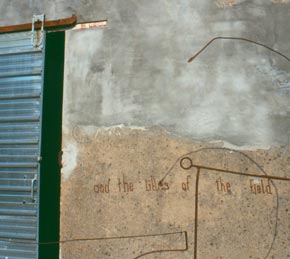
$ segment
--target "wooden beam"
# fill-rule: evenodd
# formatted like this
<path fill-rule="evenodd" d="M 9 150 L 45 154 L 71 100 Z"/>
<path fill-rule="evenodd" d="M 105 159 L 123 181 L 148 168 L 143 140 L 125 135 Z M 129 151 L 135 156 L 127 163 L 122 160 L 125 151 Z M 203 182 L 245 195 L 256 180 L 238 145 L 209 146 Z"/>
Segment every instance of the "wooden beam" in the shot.
<path fill-rule="evenodd" d="M 77 18 L 76 15 L 71 16 L 73 17 L 68 18 L 50 21 L 45 21 L 44 24 L 44 29 L 49 31 L 50 30 L 66 29 L 71 28 L 75 26 L 77 22 Z M 0 27 L 0 34 L 4 33 L 8 33 L 24 31 L 28 31 L 32 29 L 32 23 L 28 23 L 26 24 L 14 25 L 10 26 L 6 26 Z M 41 23 L 36 22 L 34 26 L 36 30 L 41 28 Z"/>

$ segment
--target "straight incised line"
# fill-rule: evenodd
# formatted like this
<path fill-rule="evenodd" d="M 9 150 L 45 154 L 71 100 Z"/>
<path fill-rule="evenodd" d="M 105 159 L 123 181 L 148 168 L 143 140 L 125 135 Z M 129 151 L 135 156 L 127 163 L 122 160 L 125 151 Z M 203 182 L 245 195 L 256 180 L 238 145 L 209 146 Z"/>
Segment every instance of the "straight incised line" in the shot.
<path fill-rule="evenodd" d="M 197 259 L 197 245 L 198 227 L 198 196 L 199 184 L 200 168 L 197 168 L 196 180 L 195 191 L 195 222 L 194 239 L 194 259 Z"/>
<path fill-rule="evenodd" d="M 176 232 L 157 234 L 140 235 L 124 236 L 110 237 L 90 238 L 86 238 L 70 239 L 57 241 L 45 242 L 39 242 L 15 240 L 7 239 L 0 239 L 0 241 L 4 242 L 21 244 L 25 244 L 44 245 L 55 245 L 69 243 L 76 242 L 95 241 L 109 240 L 122 239 L 140 238 L 149 237 L 168 236 L 168 235 L 185 234 L 186 238 L 187 236 L 187 235 L 186 231 L 178 231 L 180 232 Z"/>
<path fill-rule="evenodd" d="M 206 169 L 206 170 L 222 172 L 228 174 L 240 175 L 245 176 L 255 177 L 259 178 L 263 178 L 271 180 L 277 180 L 286 181 L 290 181 L 290 178 L 284 177 L 275 176 L 269 175 L 263 175 L 248 173 L 244 173 L 230 170 L 217 168 L 204 166 L 201 165 L 191 164 L 191 166 L 186 168 L 183 167 L 183 169 L 188 170 L 192 168 Z"/>

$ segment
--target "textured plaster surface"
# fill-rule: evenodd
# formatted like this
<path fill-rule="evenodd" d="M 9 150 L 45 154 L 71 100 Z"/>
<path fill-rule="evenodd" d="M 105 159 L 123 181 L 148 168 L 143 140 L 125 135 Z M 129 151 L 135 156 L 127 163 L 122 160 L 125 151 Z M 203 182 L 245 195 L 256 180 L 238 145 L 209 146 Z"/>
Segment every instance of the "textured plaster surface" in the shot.
<path fill-rule="evenodd" d="M 196 191 L 197 169 L 185 170 L 180 167 L 180 160 L 186 153 L 195 163 L 224 170 L 289 177 L 289 71 L 289 62 L 266 49 L 249 43 L 236 41 L 216 41 L 192 63 L 187 63 L 188 58 L 201 48 L 211 37 L 222 36 L 245 37 L 267 45 L 289 55 L 289 5 L 276 4 L 269 1 L 186 1 L 180 2 L 158 1 L 125 1 L 121 0 L 103 4 L 104 12 L 96 17 L 109 19 L 107 27 L 67 32 L 64 89 L 63 146 L 78 152 L 67 153 L 74 166 L 64 168 L 62 178 L 61 217 L 61 240 L 87 240 L 62 243 L 62 259 L 87 258 L 104 258 L 133 259 L 142 257 L 159 259 L 186 258 L 227 259 L 250 258 L 271 259 L 289 257 L 289 182 L 264 180 L 258 177 L 230 175 L 220 171 L 201 170 L 198 191 Z M 91 1 L 86 1 L 91 10 L 79 9 L 90 19 L 96 10 Z M 163 189 L 158 190 L 158 183 L 164 177 Z M 223 149 L 225 145 L 234 146 L 235 150 Z"/>
<path fill-rule="evenodd" d="M 290 92 L 290 63 L 284 58 L 260 46 L 240 41 L 216 41 L 192 63 L 187 63 L 188 59 L 213 37 L 220 36 L 242 37 L 259 42 L 290 56 L 290 6 L 286 0 L 192 0 L 176 1 L 158 0 L 154 1 L 142 0 L 62 0 L 2 0 L 0 26 L 31 22 L 32 14 L 45 13 L 47 20 L 61 19 L 76 14 L 80 22 L 102 20 L 109 20 L 106 27 L 66 32 L 66 47 L 63 116 L 63 163 L 61 191 L 61 259 L 147 258 L 152 259 L 193 258 L 196 250 L 198 259 L 236 259 L 240 258 L 281 259 L 290 258 L 289 241 L 290 224 L 289 182 L 276 180 L 262 182 L 261 178 L 226 174 L 222 170 L 233 170 L 244 173 L 289 177 L 290 161 L 290 116 L 289 96 Z M 222 171 L 201 170 L 198 191 L 196 191 L 197 169 L 184 170 L 180 166 L 180 160 L 186 154 L 194 163 L 216 168 Z M 156 183 L 165 176 L 163 190 L 156 191 Z M 232 151 L 222 147 L 235 147 Z"/>
<path fill-rule="evenodd" d="M 289 75 L 290 63 L 278 55 L 262 47 L 245 42 L 235 41 L 216 41 L 192 63 L 187 63 L 187 59 L 197 51 L 211 38 L 217 36 L 245 37 L 265 44 L 289 55 L 289 18 L 290 5 L 277 5 L 269 1 L 184 1 L 184 3 L 163 1 L 116 1 L 108 11 L 108 26 L 84 31 L 72 31 L 67 33 L 64 113 L 64 126 L 69 128 L 74 125 L 112 126 L 122 124 L 129 126 L 160 126 L 174 134 L 204 141 L 223 140 L 238 146 L 255 145 L 262 147 L 273 145 L 289 145 Z"/>
<path fill-rule="evenodd" d="M 90 135 L 85 127 L 80 127 L 64 135 L 66 141 L 76 143 L 79 150 L 76 167 L 73 174 L 67 179 L 64 175 L 62 180 L 61 240 L 90 239 L 89 241 L 62 243 L 62 259 L 93 258 L 106 258 L 131 259 L 140 257 L 161 259 L 178 258 L 193 258 L 195 249 L 194 242 L 195 231 L 196 179 L 197 172 L 196 167 L 186 171 L 180 167 L 180 160 L 184 157 L 190 157 L 195 164 L 225 170 L 230 170 L 252 174 L 290 177 L 290 153 L 288 149 L 274 148 L 268 150 L 238 151 L 223 148 L 223 143 L 203 144 L 194 143 L 189 139 L 174 137 L 157 128 L 142 130 L 117 127 L 111 131 L 95 129 L 95 133 L 90 129 Z M 248 258 L 286 258 L 290 257 L 289 224 L 290 209 L 289 196 L 290 181 L 270 181 L 256 177 L 231 175 L 224 172 L 202 169 L 200 173 L 198 192 L 197 258 L 229 259 Z M 255 193 L 251 184 L 264 189 Z M 163 178 L 163 185 L 158 189 L 158 182 Z M 187 232 L 187 240 L 183 232 Z"/>

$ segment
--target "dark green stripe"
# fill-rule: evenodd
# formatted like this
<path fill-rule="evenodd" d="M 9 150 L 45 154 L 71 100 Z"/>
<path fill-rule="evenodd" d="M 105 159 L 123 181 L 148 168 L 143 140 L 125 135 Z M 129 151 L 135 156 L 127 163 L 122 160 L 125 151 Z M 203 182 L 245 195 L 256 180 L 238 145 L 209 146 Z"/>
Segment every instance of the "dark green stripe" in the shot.
<path fill-rule="evenodd" d="M 45 61 L 43 111 L 42 134 L 42 143 L 41 152 L 42 156 L 40 178 L 40 217 L 39 242 L 59 241 L 60 197 L 60 168 L 58 162 L 58 154 L 61 149 L 61 136 L 62 132 L 61 128 L 62 118 L 63 77 L 64 61 L 64 52 L 65 32 L 56 32 L 54 33 L 48 33 L 46 39 L 46 48 Z M 39 245 L 39 259 L 57 259 L 59 256 L 59 245 L 49 246 Z"/>

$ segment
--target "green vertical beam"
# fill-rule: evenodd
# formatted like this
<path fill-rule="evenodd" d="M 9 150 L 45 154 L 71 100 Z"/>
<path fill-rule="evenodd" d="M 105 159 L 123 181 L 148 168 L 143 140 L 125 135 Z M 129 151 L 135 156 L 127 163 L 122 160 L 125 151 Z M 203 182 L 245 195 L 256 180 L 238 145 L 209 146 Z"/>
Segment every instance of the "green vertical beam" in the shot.
<path fill-rule="evenodd" d="M 57 259 L 59 256 L 59 245 L 55 244 L 49 245 L 40 243 L 59 241 L 60 223 L 60 168 L 58 160 L 58 155 L 61 150 L 61 140 L 62 132 L 61 128 L 62 120 L 63 75 L 64 65 L 64 52 L 65 32 L 55 32 L 53 33 L 47 33 L 46 40 L 43 99 L 42 136 L 41 155 L 42 157 L 40 171 L 40 189 L 39 212 L 40 216 L 39 223 L 39 259 Z"/>

